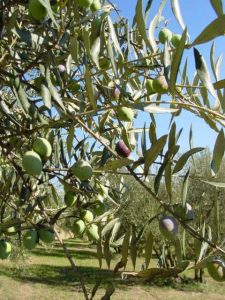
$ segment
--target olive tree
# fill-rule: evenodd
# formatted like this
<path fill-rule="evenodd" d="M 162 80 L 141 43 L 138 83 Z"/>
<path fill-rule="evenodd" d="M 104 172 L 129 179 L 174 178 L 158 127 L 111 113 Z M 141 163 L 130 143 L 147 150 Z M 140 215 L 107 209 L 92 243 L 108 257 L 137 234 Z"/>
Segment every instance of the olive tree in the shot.
<path fill-rule="evenodd" d="M 206 218 L 203 230 L 191 225 L 186 202 L 190 172 L 187 167 L 188 159 L 204 148 L 191 148 L 179 156 L 179 138 L 182 132 L 176 128 L 176 120 L 183 117 L 183 111 L 187 111 L 202 119 L 218 133 L 211 161 L 211 177 L 207 177 L 206 184 L 223 187 L 224 183 L 218 180 L 217 176 L 225 149 L 224 127 L 224 92 L 225 82 L 219 78 L 220 61 L 215 56 L 214 44 L 211 50 L 211 69 L 216 82 L 211 81 L 207 64 L 196 47 L 200 44 L 209 42 L 224 34 L 224 19 L 222 1 L 209 1 L 218 16 L 194 39 L 190 37 L 183 20 L 178 1 L 171 0 L 171 9 L 184 34 L 172 33 L 162 21 L 163 11 L 166 1 L 162 1 L 154 18 L 148 19 L 153 1 L 148 1 L 144 9 L 142 0 L 138 0 L 132 27 L 125 18 L 112 16 L 111 12 L 118 10 L 111 1 L 83 0 L 50 1 L 46 0 L 2 0 L 1 4 L 0 25 L 0 73 L 1 87 L 0 102 L 1 124 L 0 128 L 1 170 L 0 210 L 1 226 L 0 258 L 7 259 L 11 251 L 10 235 L 16 234 L 25 248 L 32 249 L 40 242 L 48 244 L 58 239 L 73 269 L 80 281 L 85 299 L 93 299 L 97 288 L 97 284 L 91 296 L 85 285 L 85 281 L 59 233 L 60 220 L 63 216 L 69 228 L 77 236 L 85 235 L 96 243 L 100 267 L 103 258 L 110 264 L 110 250 L 112 246 L 121 246 L 121 259 L 115 268 L 115 272 L 125 267 L 130 253 L 135 268 L 138 242 L 145 242 L 145 271 L 124 274 L 148 280 L 158 277 L 170 277 L 180 273 L 189 265 L 184 257 L 177 229 L 201 243 L 198 267 L 208 267 L 213 279 L 224 281 L 223 240 L 215 239 Z M 122 178 L 118 187 L 111 186 L 108 179 L 118 175 L 133 176 L 132 184 L 139 185 L 149 194 L 149 198 L 158 208 L 155 214 L 151 212 L 142 226 L 136 226 L 126 218 L 121 218 L 124 201 L 121 195 L 126 187 Z M 148 268 L 154 243 L 153 222 L 157 222 L 163 238 L 176 246 L 176 266 L 170 267 Z M 157 131 L 159 118 L 154 118 L 157 113 L 171 115 L 170 124 L 167 134 L 160 136 Z M 182 62 L 184 53 L 194 50 L 196 69 L 194 76 L 190 77 L 187 63 Z M 176 175 L 183 178 L 181 196 L 178 203 L 174 203 Z M 141 129 L 135 120 L 141 117 L 147 121 Z M 108 288 L 104 299 L 109 299 L 114 289 Z"/>

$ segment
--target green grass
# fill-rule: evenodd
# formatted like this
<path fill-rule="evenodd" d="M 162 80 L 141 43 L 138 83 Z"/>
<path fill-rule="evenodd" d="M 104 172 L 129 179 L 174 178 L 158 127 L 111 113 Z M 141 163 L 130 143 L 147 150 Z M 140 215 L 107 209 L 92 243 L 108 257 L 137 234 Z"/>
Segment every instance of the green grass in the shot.
<path fill-rule="evenodd" d="M 84 299 L 78 279 L 74 274 L 59 244 L 56 243 L 48 248 L 40 247 L 28 254 L 28 258 L 22 265 L 7 261 L 0 262 L 0 299 L 19 300 L 30 299 L 28 300 L 38 299 L 45 300 L 52 299 L 56 300 L 73 299 L 77 300 Z M 112 261 L 111 270 L 108 270 L 104 262 L 102 270 L 99 269 L 95 248 L 90 246 L 88 243 L 80 240 L 68 240 L 67 245 L 80 271 L 85 277 L 85 282 L 90 292 L 96 281 L 101 280 L 101 286 L 97 293 L 96 299 L 101 299 L 104 293 L 104 288 L 113 280 L 115 283 L 116 291 L 111 300 L 123 300 L 136 298 L 138 300 L 164 299 L 168 300 L 173 299 L 198 299 L 202 298 L 207 299 L 225 299 L 225 283 L 219 283 L 206 276 L 206 283 L 202 284 L 194 283 L 192 280 L 185 284 L 177 283 L 173 283 L 169 280 L 156 283 L 147 283 L 133 282 L 122 280 L 119 274 L 115 274 L 112 270 L 120 258 L 117 254 Z M 137 271 L 140 267 L 143 262 L 143 258 L 137 258 Z M 132 271 L 132 266 L 130 260 L 127 266 L 127 270 Z M 155 266 L 156 260 L 152 259 L 152 266 Z M 189 277 L 193 277 L 193 271 L 188 273 Z"/>

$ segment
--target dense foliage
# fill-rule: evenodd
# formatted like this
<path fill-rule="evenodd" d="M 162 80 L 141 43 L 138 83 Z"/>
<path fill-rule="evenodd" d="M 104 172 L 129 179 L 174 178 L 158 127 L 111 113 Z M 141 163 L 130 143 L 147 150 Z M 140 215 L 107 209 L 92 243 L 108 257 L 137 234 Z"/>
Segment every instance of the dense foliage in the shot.
<path fill-rule="evenodd" d="M 1 4 L 0 25 L 0 79 L 1 83 L 0 106 L 1 121 L 0 132 L 1 169 L 0 210 L 0 228 L 2 236 L 0 243 L 0 258 L 7 259 L 12 251 L 11 240 L 18 239 L 24 247 L 31 250 L 40 242 L 48 244 L 58 238 L 74 270 L 80 279 L 85 298 L 90 299 L 83 280 L 60 235 L 60 226 L 78 236 L 84 236 L 96 244 L 100 268 L 104 257 L 109 267 L 114 250 L 121 252 L 121 259 L 115 267 L 115 272 L 126 266 L 129 253 L 135 269 L 136 255 L 142 250 L 145 257 L 145 265 L 142 272 L 132 272 L 132 276 L 147 280 L 157 277 L 173 277 L 188 267 L 188 259 L 195 257 L 197 263 L 194 268 L 208 268 L 214 280 L 225 281 L 222 243 L 224 237 L 220 232 L 219 198 L 225 185 L 220 178 L 219 172 L 225 148 L 224 127 L 224 95 L 225 81 L 220 79 L 221 57 L 216 58 L 214 43 L 211 49 L 211 68 L 216 83 L 212 83 L 205 60 L 195 47 L 199 44 L 209 42 L 224 33 L 225 18 L 221 1 L 209 1 L 217 15 L 216 19 L 204 29 L 194 41 L 189 35 L 182 19 L 178 1 L 171 0 L 171 8 L 184 34 L 179 35 L 170 31 L 162 17 L 165 0 L 161 2 L 157 14 L 149 20 L 152 2 L 148 1 L 144 10 L 142 0 L 137 0 L 136 13 L 131 27 L 126 19 L 111 14 L 117 11 L 111 1 L 83 0 L 51 1 L 47 0 L 11 1 L 2 0 Z M 204 149 L 192 147 L 192 131 L 190 131 L 190 149 L 181 155 L 179 141 L 182 130 L 177 129 L 176 120 L 182 117 L 185 109 L 203 119 L 218 135 L 212 156 L 207 162 L 208 171 L 199 174 L 195 154 Z M 162 136 L 158 136 L 158 113 L 171 115 L 168 133 Z M 189 78 L 188 64 L 182 60 L 184 53 L 193 49 L 196 71 L 193 78 Z M 159 259 L 159 268 L 148 268 L 153 249 Z M 173 247 L 174 259 L 168 263 L 167 256 L 169 247 Z M 104 299 L 109 299 L 113 289 L 109 286 Z"/>

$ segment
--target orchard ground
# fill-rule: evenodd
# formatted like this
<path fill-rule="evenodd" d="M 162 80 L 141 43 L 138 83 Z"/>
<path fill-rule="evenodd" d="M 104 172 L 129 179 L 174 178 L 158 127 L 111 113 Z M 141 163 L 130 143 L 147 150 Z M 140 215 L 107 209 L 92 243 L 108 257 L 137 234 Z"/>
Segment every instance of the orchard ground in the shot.
<path fill-rule="evenodd" d="M 81 288 L 70 267 L 59 244 L 55 243 L 54 245 L 47 248 L 40 246 L 28 254 L 28 258 L 24 261 L 11 262 L 10 260 L 0 261 L 0 299 L 11 300 L 37 300 L 35 299 L 48 300 L 52 299 L 57 300 L 83 300 Z M 132 282 L 122 281 L 119 276 L 114 274 L 112 270 L 120 258 L 117 254 L 112 261 L 111 270 L 108 270 L 104 262 L 102 270 L 98 270 L 98 263 L 96 251 L 89 243 L 81 240 L 74 240 L 70 239 L 66 243 L 82 273 L 85 273 L 85 278 L 88 288 L 92 288 L 96 281 L 102 278 L 102 284 L 95 299 L 100 299 L 104 294 L 104 287 L 114 278 L 116 290 L 112 297 L 112 300 L 127 300 L 134 299 L 149 300 L 158 299 L 162 300 L 195 299 L 216 299 L 225 299 L 225 283 L 220 283 L 214 281 L 206 275 L 205 277 L 206 283 L 201 284 L 190 281 L 185 284 L 174 284 L 150 283 L 140 284 Z M 144 259 L 140 256 L 137 261 L 137 270 L 139 270 Z M 189 278 L 193 278 L 193 271 L 189 271 L 185 275 Z M 127 269 L 132 271 L 132 266 L 129 260 Z M 151 261 L 152 266 L 156 266 L 156 258 Z"/>

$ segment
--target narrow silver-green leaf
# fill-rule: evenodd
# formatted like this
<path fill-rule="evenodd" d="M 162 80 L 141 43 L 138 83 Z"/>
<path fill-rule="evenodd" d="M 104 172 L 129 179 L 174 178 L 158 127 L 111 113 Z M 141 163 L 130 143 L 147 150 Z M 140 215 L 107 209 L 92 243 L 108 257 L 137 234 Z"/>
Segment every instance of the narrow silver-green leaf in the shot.
<path fill-rule="evenodd" d="M 150 167 L 153 162 L 155 161 L 159 154 L 163 149 L 166 143 L 167 139 L 167 135 L 163 135 L 165 136 L 160 137 L 151 147 L 150 149 L 146 151 L 144 158 L 145 160 L 144 167 L 144 171 L 145 175 L 147 175 Z"/>
<path fill-rule="evenodd" d="M 203 57 L 200 53 L 196 48 L 194 48 L 194 52 L 195 62 L 197 73 L 199 77 L 203 84 L 215 99 L 214 109 L 218 109 L 220 105 L 216 92 L 210 78 L 210 75 L 205 61 Z"/>
<path fill-rule="evenodd" d="M 83 28 L 82 33 L 83 40 L 86 52 L 88 56 L 92 56 L 91 55 L 90 51 L 91 53 L 90 37 L 90 31 L 88 26 L 87 26 Z"/>
<path fill-rule="evenodd" d="M 182 260 L 182 251 L 181 242 L 179 238 L 176 238 L 174 242 L 175 250 L 175 252 L 177 260 L 177 264 L 179 264 Z"/>
<path fill-rule="evenodd" d="M 117 71 L 115 60 L 114 53 L 111 43 L 110 38 L 109 38 L 107 43 L 107 47 L 108 53 L 111 63 L 113 72 L 114 72 L 115 77 L 118 77 L 118 69 Z"/>
<path fill-rule="evenodd" d="M 215 188 L 214 199 L 214 222 L 212 222 L 216 225 L 214 225 L 215 231 L 215 237 L 214 242 L 217 243 L 219 242 L 220 232 L 220 208 L 218 196 L 218 190 L 219 189 Z"/>
<path fill-rule="evenodd" d="M 155 29 L 158 24 L 162 19 L 162 17 L 161 15 L 164 8 L 167 0 L 162 0 L 159 8 L 157 13 L 152 20 L 150 24 L 148 33 L 149 37 L 149 41 L 153 52 L 156 52 L 158 47 L 157 46 L 157 42 L 156 44 L 154 33 L 155 33 Z"/>
<path fill-rule="evenodd" d="M 57 28 L 59 28 L 59 26 L 54 16 L 54 11 L 53 13 L 52 8 L 49 0 L 38 0 L 42 5 L 43 6 L 44 6 L 48 14 L 48 15 L 51 19 Z"/>
<path fill-rule="evenodd" d="M 205 183 L 211 185 L 215 187 L 221 188 L 225 188 L 225 183 L 223 182 L 209 181 L 207 181 L 201 180 Z"/>
<path fill-rule="evenodd" d="M 58 194 L 55 187 L 52 185 L 51 186 L 51 190 L 53 198 L 54 201 L 57 206 L 59 203 L 59 199 Z"/>
<path fill-rule="evenodd" d="M 73 145 L 74 135 L 75 131 L 75 127 L 74 124 L 71 126 L 70 126 L 66 142 L 67 142 L 67 150 L 69 157 L 70 158 L 71 158 L 71 154 Z"/>
<path fill-rule="evenodd" d="M 215 56 L 215 42 L 213 42 L 211 47 L 210 54 L 210 60 L 211 66 L 213 73 L 214 76 L 217 81 L 218 79 L 216 76 L 215 65 L 216 67 Z"/>
<path fill-rule="evenodd" d="M 189 182 L 189 169 L 185 176 L 182 184 L 182 191 L 181 193 L 183 206 L 185 207 L 185 205 L 187 197 L 188 188 Z"/>
<path fill-rule="evenodd" d="M 142 0 L 138 0 L 137 2 L 136 9 L 136 14 L 135 16 L 137 24 L 137 27 L 141 36 L 145 42 L 147 46 L 149 46 L 152 51 L 153 49 L 151 45 L 147 36 L 146 30 L 146 26 L 145 21 L 143 15 L 143 5 Z"/>
<path fill-rule="evenodd" d="M 122 246 L 121 253 L 122 257 L 121 260 L 123 263 L 124 267 L 126 266 L 128 257 L 128 254 L 130 242 L 130 236 L 131 234 L 129 228 L 128 230 L 125 234 Z"/>
<path fill-rule="evenodd" d="M 28 100 L 27 95 L 25 91 L 19 78 L 20 77 L 16 77 L 13 83 L 14 92 L 16 96 L 19 106 L 22 108 L 25 113 L 29 114 L 29 111 L 31 106 Z"/>
<path fill-rule="evenodd" d="M 107 235 L 104 242 L 104 248 L 103 246 L 104 255 L 108 268 L 109 269 L 110 269 L 111 259 L 112 259 L 112 255 L 110 251 L 110 235 Z"/>
<path fill-rule="evenodd" d="M 223 14 L 223 5 L 222 0 L 210 0 L 210 2 L 217 15 L 218 16 L 222 16 Z"/>
<path fill-rule="evenodd" d="M 102 259 L 103 255 L 102 246 L 102 242 L 101 238 L 100 238 L 97 243 L 97 257 L 99 262 L 99 266 L 101 269 L 102 265 Z"/>
<path fill-rule="evenodd" d="M 223 36 L 224 35 L 225 21 L 225 15 L 222 15 L 220 16 L 209 24 L 198 36 L 193 42 L 190 46 L 191 47 L 195 46 L 196 45 L 206 43 L 214 39 L 219 36 Z"/>
<path fill-rule="evenodd" d="M 132 231 L 130 246 L 130 254 L 133 267 L 134 271 L 135 270 L 137 257 L 137 252 L 138 250 L 136 242 L 136 235 L 135 231 Z"/>
<path fill-rule="evenodd" d="M 101 41 L 100 37 L 97 37 L 93 43 L 93 46 L 92 44 L 90 52 L 92 59 L 98 68 L 100 68 L 99 65 L 99 56 L 101 45 Z"/>
<path fill-rule="evenodd" d="M 147 124 L 144 124 L 144 126 L 141 138 L 141 143 L 142 155 L 144 156 L 147 148 L 146 133 L 146 129 L 145 131 L 146 127 L 145 125 Z"/>
<path fill-rule="evenodd" d="M 108 160 L 105 165 L 100 169 L 103 170 L 111 170 L 116 171 L 116 170 L 128 165 L 132 163 L 133 161 L 132 159 L 124 158 L 120 158 L 122 159 L 118 159 Z"/>
<path fill-rule="evenodd" d="M 181 41 L 180 42 L 173 57 L 173 59 L 171 67 L 170 85 L 170 89 L 172 94 L 176 93 L 175 92 L 175 89 L 177 76 L 179 69 L 185 46 L 187 35 L 187 29 L 185 29 L 182 35 Z"/>
<path fill-rule="evenodd" d="M 43 100 L 44 105 L 49 109 L 51 109 L 52 105 L 51 100 L 51 94 L 48 88 L 47 84 L 43 83 L 41 85 L 41 96 Z"/>
<path fill-rule="evenodd" d="M 109 29 L 111 38 L 114 44 L 115 48 L 121 56 L 123 59 L 123 54 L 119 43 L 115 29 L 112 21 L 109 15 L 107 19 L 108 21 Z"/>
<path fill-rule="evenodd" d="M 167 107 L 158 106 L 150 104 L 151 105 L 143 103 L 138 103 L 140 104 L 135 104 L 135 108 L 139 110 L 143 110 L 143 111 L 155 114 L 156 113 L 160 114 L 167 113 L 173 113 L 178 111 L 178 109 L 175 109 Z"/>
<path fill-rule="evenodd" d="M 121 227 L 122 223 L 120 219 L 117 219 L 117 220 L 113 227 L 110 239 L 110 243 L 113 243 L 114 242 Z"/>
<path fill-rule="evenodd" d="M 154 144 L 157 140 L 156 129 L 156 125 L 152 122 L 151 122 L 149 130 L 149 138 L 151 143 Z"/>
<path fill-rule="evenodd" d="M 79 52 L 78 54 L 79 50 L 79 46 L 78 43 L 77 36 L 75 33 L 70 39 L 69 49 L 70 53 L 72 56 L 72 57 L 76 64 L 80 63 L 78 61 Z"/>
<path fill-rule="evenodd" d="M 218 89 L 222 89 L 225 88 L 225 79 L 221 79 L 223 80 L 220 80 L 214 83 L 213 85 L 216 90 Z"/>
<path fill-rule="evenodd" d="M 86 67 L 84 77 L 86 85 L 86 88 L 88 99 L 92 108 L 95 109 L 97 108 L 97 106 L 94 94 L 93 86 L 92 84 L 91 73 L 88 65 L 86 65 Z"/>
<path fill-rule="evenodd" d="M 146 269 L 147 269 L 150 263 L 150 262 L 152 255 L 154 241 L 154 237 L 151 231 L 150 230 L 147 236 L 145 247 L 145 257 Z"/>
<path fill-rule="evenodd" d="M 165 182 L 166 190 L 170 199 L 172 198 L 172 164 L 170 160 L 166 165 L 165 170 Z"/>
<path fill-rule="evenodd" d="M 52 97 L 59 106 L 61 108 L 64 110 L 65 110 L 65 108 L 61 97 L 56 87 L 52 84 L 50 70 L 49 68 L 46 68 L 45 73 L 45 77 L 47 84 L 49 90 L 52 96 Z"/>
<path fill-rule="evenodd" d="M 119 221 L 119 218 L 116 218 L 110 221 L 110 222 L 105 225 L 102 231 L 102 237 L 103 237 L 109 232 L 113 229 L 114 225 Z"/>
<path fill-rule="evenodd" d="M 220 73 L 223 60 L 223 55 L 220 55 L 216 62 L 215 70 L 216 76 L 216 80 L 219 80 L 220 76 Z"/>
<path fill-rule="evenodd" d="M 179 2 L 179 0 L 171 0 L 171 5 L 173 13 L 179 24 L 183 30 L 185 30 L 185 26 L 181 12 Z"/>
<path fill-rule="evenodd" d="M 174 174 L 182 170 L 185 165 L 186 164 L 188 160 L 192 155 L 204 150 L 204 148 L 198 147 L 196 148 L 194 148 L 188 151 L 181 156 L 178 160 L 174 168 L 173 173 Z"/>
<path fill-rule="evenodd" d="M 225 146 L 225 138 L 223 129 L 221 129 L 218 135 L 214 146 L 213 155 L 211 163 L 211 169 L 212 169 L 214 173 L 218 173 L 218 171 L 219 171 L 223 156 L 224 156 Z"/>

